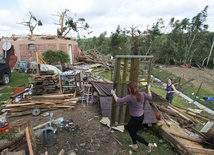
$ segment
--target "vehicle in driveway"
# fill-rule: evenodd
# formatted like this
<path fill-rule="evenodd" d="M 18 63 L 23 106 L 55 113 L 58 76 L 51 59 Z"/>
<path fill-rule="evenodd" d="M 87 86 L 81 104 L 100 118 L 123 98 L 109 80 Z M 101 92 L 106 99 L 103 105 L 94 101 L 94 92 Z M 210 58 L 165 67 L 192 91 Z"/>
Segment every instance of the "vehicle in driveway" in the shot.
<path fill-rule="evenodd" d="M 7 64 L 5 59 L 4 58 L 0 56 L 0 83 L 6 85 L 4 84 L 8 84 L 10 81 L 11 71 L 9 65 L 10 64 Z"/>

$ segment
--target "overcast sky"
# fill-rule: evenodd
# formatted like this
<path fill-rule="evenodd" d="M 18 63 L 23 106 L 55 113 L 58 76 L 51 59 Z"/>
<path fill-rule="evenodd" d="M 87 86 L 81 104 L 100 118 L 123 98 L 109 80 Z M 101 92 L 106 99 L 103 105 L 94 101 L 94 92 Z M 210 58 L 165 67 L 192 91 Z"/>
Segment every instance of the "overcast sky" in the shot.
<path fill-rule="evenodd" d="M 169 21 L 173 16 L 176 19 L 180 19 L 187 18 L 191 19 L 204 9 L 207 4 L 208 6 L 208 15 L 206 23 L 209 24 L 209 31 L 214 31 L 214 0 L 142 0 L 0 0 L 0 37 L 5 36 L 11 36 L 12 34 L 21 35 L 26 35 L 30 33 L 27 27 L 17 23 L 28 21 L 30 16 L 29 11 L 33 13 L 36 18 L 42 21 L 43 26 L 39 27 L 37 26 L 34 31 L 34 34 L 56 35 L 58 25 L 53 24 L 58 22 L 59 18 L 53 15 L 63 11 L 65 8 L 70 10 L 69 15 L 74 18 L 84 18 L 89 25 L 92 29 L 93 33 L 89 37 L 97 36 L 105 31 L 109 35 L 116 30 L 117 26 L 119 25 L 123 28 L 130 29 L 130 27 L 138 27 L 141 31 L 146 30 L 147 27 L 151 27 L 153 23 L 157 22 L 157 19 L 161 18 L 165 21 L 165 25 L 167 25 Z M 76 16 L 73 14 L 76 13 Z"/>

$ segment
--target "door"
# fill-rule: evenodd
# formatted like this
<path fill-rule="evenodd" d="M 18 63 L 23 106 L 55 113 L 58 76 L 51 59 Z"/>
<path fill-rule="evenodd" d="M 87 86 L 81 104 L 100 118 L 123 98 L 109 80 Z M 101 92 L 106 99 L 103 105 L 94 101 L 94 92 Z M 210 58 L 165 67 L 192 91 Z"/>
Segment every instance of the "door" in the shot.
<path fill-rule="evenodd" d="M 69 45 L 69 52 L 70 64 L 73 64 L 73 56 L 72 45 Z"/>

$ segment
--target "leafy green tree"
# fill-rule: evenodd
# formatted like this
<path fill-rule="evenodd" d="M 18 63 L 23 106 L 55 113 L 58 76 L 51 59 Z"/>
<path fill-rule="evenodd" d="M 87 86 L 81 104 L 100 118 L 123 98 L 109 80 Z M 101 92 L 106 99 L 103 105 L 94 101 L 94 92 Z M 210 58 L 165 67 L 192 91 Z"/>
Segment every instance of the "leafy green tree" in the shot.
<path fill-rule="evenodd" d="M 207 14 L 207 10 L 208 6 L 206 6 L 203 10 L 194 17 L 193 17 L 191 21 L 190 20 L 186 18 L 180 21 L 179 20 L 175 21 L 172 17 L 171 24 L 172 30 L 169 36 L 172 38 L 168 38 L 178 44 L 176 53 L 179 52 L 179 57 L 177 58 L 180 58 L 182 63 L 189 63 L 191 64 L 194 58 L 195 54 L 199 49 L 198 44 L 200 41 L 200 33 L 206 31 L 209 25 L 203 24 L 206 20 Z"/>
<path fill-rule="evenodd" d="M 112 33 L 110 37 L 111 41 L 110 42 L 110 47 L 109 52 L 112 56 L 119 55 L 126 55 L 130 54 L 131 45 L 129 37 L 125 34 L 128 32 L 124 29 L 125 30 L 121 30 L 120 26 L 118 26 L 115 33 Z"/>
<path fill-rule="evenodd" d="M 59 63 L 60 61 L 60 64 L 64 65 L 65 63 L 69 63 L 70 61 L 69 55 L 65 52 L 60 50 L 52 51 L 54 50 L 49 50 L 47 51 L 42 54 L 44 58 L 44 60 L 50 64 L 54 64 L 55 65 Z"/>
<path fill-rule="evenodd" d="M 160 20 L 159 18 L 155 24 L 154 22 L 151 28 L 146 30 L 143 34 L 144 34 L 144 39 L 143 44 L 145 47 L 145 55 L 153 55 L 155 59 L 154 60 L 154 61 L 158 61 L 160 59 L 164 60 L 167 59 L 168 56 L 166 52 L 170 50 L 166 50 L 168 43 L 166 37 L 163 33 L 164 28 L 165 28 L 163 19 L 161 17 Z"/>
<path fill-rule="evenodd" d="M 77 39 L 78 45 L 78 47 L 85 50 L 89 50 L 94 48 L 94 45 L 93 38 L 79 38 Z"/>
<path fill-rule="evenodd" d="M 214 42 L 214 33 L 208 31 L 208 25 L 204 24 L 206 20 L 208 14 L 207 13 L 208 5 L 204 9 L 191 19 L 185 18 L 181 20 L 176 20 L 173 17 L 167 26 L 164 25 L 164 21 L 162 18 L 158 19 L 156 23 L 153 23 L 152 27 L 145 30 L 141 32 L 137 27 L 131 27 L 131 30 L 121 29 L 119 25 L 116 30 L 116 31 L 111 33 L 110 37 L 106 37 L 106 33 L 102 33 L 99 37 L 95 37 L 87 39 L 87 41 L 82 41 L 85 47 L 90 48 L 95 48 L 102 52 L 106 54 L 119 55 L 137 54 L 142 55 L 153 55 L 155 62 L 166 64 L 174 64 L 189 63 L 195 65 L 206 66 L 212 68 L 214 65 L 214 56 L 213 52 Z"/>
<path fill-rule="evenodd" d="M 96 46 L 98 50 L 99 51 L 104 54 L 108 54 L 109 52 L 110 45 L 109 47 L 110 43 L 110 40 L 107 36 L 106 38 L 107 32 L 106 31 L 102 33 L 101 33 L 97 39 L 97 45 Z"/>

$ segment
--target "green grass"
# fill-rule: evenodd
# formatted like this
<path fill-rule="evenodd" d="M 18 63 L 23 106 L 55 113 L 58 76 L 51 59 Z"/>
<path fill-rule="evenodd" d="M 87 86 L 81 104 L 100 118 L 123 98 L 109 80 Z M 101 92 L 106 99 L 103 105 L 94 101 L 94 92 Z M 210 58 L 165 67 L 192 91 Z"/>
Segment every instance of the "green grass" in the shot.
<path fill-rule="evenodd" d="M 3 93 L 12 91 L 12 88 L 8 86 L 9 87 L 3 87 L 1 90 L 0 88 L 0 93 Z"/>
<path fill-rule="evenodd" d="M 112 76 L 113 76 L 111 71 L 105 71 L 107 72 L 102 72 L 98 75 L 101 76 L 109 80 L 113 79 Z"/>
<path fill-rule="evenodd" d="M 156 143 L 158 147 L 153 149 L 151 154 L 154 155 L 160 155 L 160 151 L 163 155 L 165 154 L 170 155 L 178 155 L 177 151 L 164 139 L 163 138 L 160 134 L 160 127 L 158 126 L 154 126 L 150 127 L 144 126 L 138 130 L 138 134 L 145 138 L 148 142 L 152 143 Z M 138 142 L 139 149 L 135 150 L 132 149 L 128 146 L 133 143 L 132 142 L 128 132 L 126 130 L 123 132 L 115 131 L 114 133 L 116 137 L 116 138 L 122 145 L 123 149 L 127 150 L 126 152 L 132 151 L 132 154 L 138 155 L 147 154 L 147 146 L 143 145 L 143 144 Z"/>
<path fill-rule="evenodd" d="M 0 91 L 0 104 L 1 104 L 10 99 L 11 96 L 14 95 L 13 92 L 14 87 L 25 86 L 23 87 L 29 86 L 29 79 L 27 78 L 31 78 L 31 75 L 26 73 L 12 72 L 11 78 L 10 79 L 10 83 L 6 85 L 1 85 L 0 88 L 1 88 Z"/>
<path fill-rule="evenodd" d="M 203 82 L 200 88 L 200 85 L 196 86 L 191 83 L 189 83 L 183 86 L 179 89 L 178 90 L 193 100 L 198 102 L 206 107 L 211 108 L 209 109 L 214 110 L 214 102 L 208 102 L 202 99 L 204 98 L 202 97 L 211 96 L 214 94 L 211 91 L 203 87 Z M 174 79 L 178 79 L 179 77 L 177 77 L 171 73 L 158 67 L 154 67 L 153 72 L 154 77 L 158 78 L 159 79 L 165 83 L 168 78 L 171 77 Z M 174 104 L 175 102 L 175 105 L 180 106 L 178 105 L 183 103 L 179 102 L 177 104 L 177 99 L 175 98 L 173 101 Z M 187 82 L 187 80 L 181 77 L 180 84 Z M 158 93 L 162 94 L 161 91 L 157 93 L 160 94 Z"/>
<path fill-rule="evenodd" d="M 173 99 L 172 105 L 173 103 L 173 105 L 184 109 L 191 108 L 195 108 L 195 105 L 187 103 L 187 101 L 180 97 L 181 96 L 175 95 Z M 153 92 L 159 95 L 164 98 L 165 98 L 166 94 L 165 90 L 164 89 L 164 88 L 154 85 L 153 84 L 151 89 L 152 91 Z"/>
<path fill-rule="evenodd" d="M 13 92 L 8 92 L 10 93 L 4 93 L 0 95 L 0 103 L 4 103 L 6 101 L 10 99 L 10 98 L 13 94 Z"/>
<path fill-rule="evenodd" d="M 29 85 L 29 81 L 28 78 L 31 78 L 31 75 L 26 73 L 13 72 L 11 77 L 10 82 L 7 86 L 16 87 L 23 86 L 27 86 Z"/>

